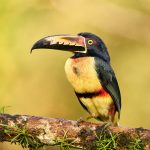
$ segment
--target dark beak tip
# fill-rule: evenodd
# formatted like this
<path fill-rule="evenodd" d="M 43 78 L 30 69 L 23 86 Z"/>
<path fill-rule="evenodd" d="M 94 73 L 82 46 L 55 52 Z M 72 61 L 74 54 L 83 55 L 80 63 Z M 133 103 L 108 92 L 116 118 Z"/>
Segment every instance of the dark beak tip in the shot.
<path fill-rule="evenodd" d="M 35 48 L 36 50 L 36 48 L 35 44 L 34 44 L 31 49 L 30 51 L 30 55 Z"/>
<path fill-rule="evenodd" d="M 37 41 L 32 47 L 30 51 L 30 55 L 31 54 L 33 50 L 43 48 L 43 46 L 44 40 L 42 39 L 38 41 Z"/>
<path fill-rule="evenodd" d="M 30 52 L 30 54 L 32 54 L 32 50 L 34 49 L 31 49 Z"/>

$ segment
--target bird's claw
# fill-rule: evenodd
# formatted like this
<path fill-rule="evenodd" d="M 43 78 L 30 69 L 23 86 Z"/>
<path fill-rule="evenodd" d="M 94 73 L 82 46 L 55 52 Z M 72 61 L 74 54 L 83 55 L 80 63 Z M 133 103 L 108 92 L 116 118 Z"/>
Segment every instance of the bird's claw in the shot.
<path fill-rule="evenodd" d="M 110 126 L 112 125 L 112 122 L 106 122 L 101 126 L 102 132 Z"/>

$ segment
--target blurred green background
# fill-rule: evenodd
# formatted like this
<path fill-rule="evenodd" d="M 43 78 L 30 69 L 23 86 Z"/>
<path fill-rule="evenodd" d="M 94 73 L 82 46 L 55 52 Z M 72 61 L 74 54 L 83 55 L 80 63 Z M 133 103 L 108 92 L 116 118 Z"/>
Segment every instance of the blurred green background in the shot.
<path fill-rule="evenodd" d="M 150 43 L 150 0 L 127 0 L 125 1 L 117 0 L 112 1 L 110 0 L 42 0 L 0 0 L 0 106 L 12 106 L 5 109 L 7 113 L 16 114 L 26 114 L 50 117 L 58 117 L 68 119 L 78 119 L 81 117 L 87 117 L 88 115 L 80 105 L 74 93 L 73 89 L 66 78 L 64 70 L 64 65 L 67 58 L 71 56 L 71 54 L 66 52 L 48 50 L 38 51 L 34 51 L 30 56 L 30 50 L 33 44 L 39 39 L 48 35 L 64 33 L 74 34 L 85 31 L 91 32 L 100 36 L 105 42 L 111 56 L 111 62 L 116 74 L 120 87 L 122 95 L 122 108 L 120 124 L 123 126 L 150 128 Z M 21 150 L 22 148 L 15 146 L 10 146 L 10 144 L 4 143 L 0 145 L 0 150 Z"/>

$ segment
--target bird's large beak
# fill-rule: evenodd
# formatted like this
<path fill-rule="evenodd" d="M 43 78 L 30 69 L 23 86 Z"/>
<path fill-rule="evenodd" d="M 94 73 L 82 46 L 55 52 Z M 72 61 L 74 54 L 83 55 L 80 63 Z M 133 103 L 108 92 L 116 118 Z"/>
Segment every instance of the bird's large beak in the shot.
<path fill-rule="evenodd" d="M 77 52 L 86 53 L 87 49 L 86 48 L 85 38 L 83 36 L 75 35 L 52 35 L 54 36 L 50 36 L 43 38 L 35 43 L 32 48 L 31 51 L 32 53 L 32 50 L 37 49 L 54 49 L 68 51 L 73 52 Z"/>

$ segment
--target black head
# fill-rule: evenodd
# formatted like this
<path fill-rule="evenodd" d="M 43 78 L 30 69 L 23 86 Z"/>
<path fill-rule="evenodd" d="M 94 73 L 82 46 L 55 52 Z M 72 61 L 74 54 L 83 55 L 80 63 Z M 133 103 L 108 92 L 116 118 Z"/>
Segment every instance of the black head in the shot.
<path fill-rule="evenodd" d="M 105 61 L 109 62 L 110 61 L 110 57 L 108 53 L 107 49 L 103 41 L 97 36 L 91 33 L 85 32 L 83 32 L 78 34 L 79 36 L 83 36 L 85 39 L 87 51 L 87 54 L 85 55 L 95 57 L 99 57 Z M 79 54 L 74 54 L 77 55 L 81 55 Z"/>

